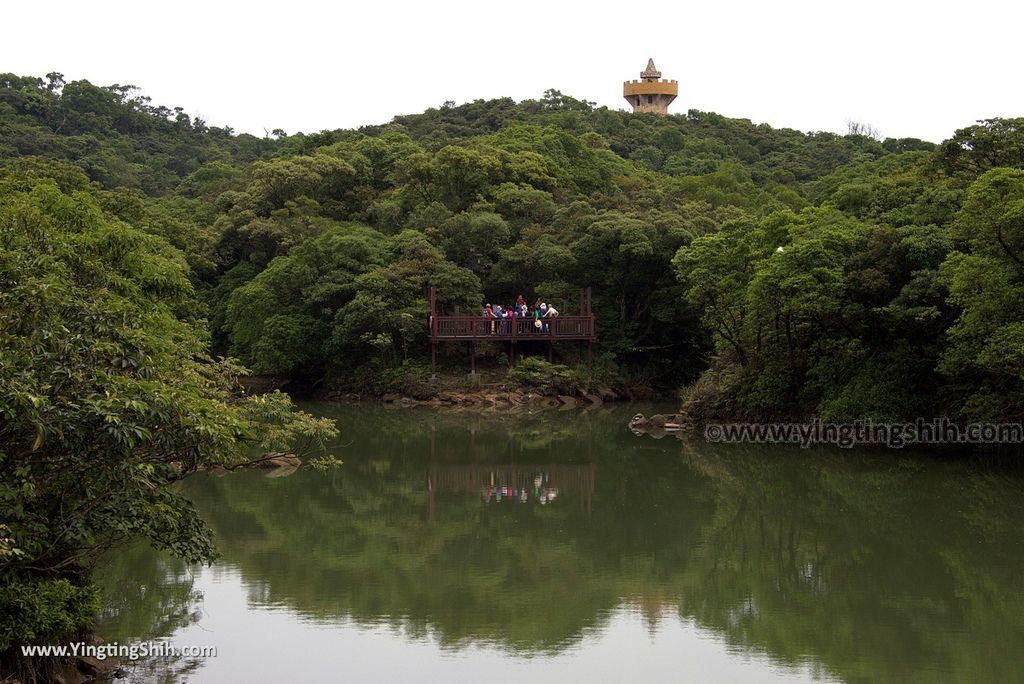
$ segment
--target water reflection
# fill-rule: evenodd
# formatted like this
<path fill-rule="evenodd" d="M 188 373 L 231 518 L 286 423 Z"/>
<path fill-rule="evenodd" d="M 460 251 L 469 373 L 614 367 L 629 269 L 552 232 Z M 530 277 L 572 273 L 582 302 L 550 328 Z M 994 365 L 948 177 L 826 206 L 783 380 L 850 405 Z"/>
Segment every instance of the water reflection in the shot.
<path fill-rule="evenodd" d="M 433 516 L 437 491 L 479 492 L 485 504 L 504 502 L 518 504 L 533 502 L 543 505 L 554 502 L 562 490 L 581 492 L 584 507 L 589 513 L 592 503 L 596 467 L 593 463 L 576 465 L 553 463 L 524 465 L 513 463 L 496 465 L 476 464 L 438 464 L 432 461 L 427 478 L 427 488 L 430 495 L 430 515 Z"/>
<path fill-rule="evenodd" d="M 196 588 L 193 572 L 179 560 L 159 557 L 146 547 L 138 546 L 113 555 L 107 559 L 103 574 L 105 603 L 99 618 L 102 636 L 109 643 L 129 644 L 144 641 L 168 641 L 182 630 L 199 623 L 202 617 L 203 593 Z M 201 668 L 204 662 L 198 658 L 144 659 L 128 666 L 136 681 L 167 683 L 181 681 Z"/>
<path fill-rule="evenodd" d="M 205 607 L 240 587 L 245 593 L 244 610 L 220 631 L 251 632 L 253 619 L 269 611 L 322 631 L 385 630 L 411 644 L 421 643 L 462 655 L 486 651 L 556 663 L 584 651 L 588 662 L 627 657 L 629 636 L 619 629 L 635 615 L 651 644 L 714 636 L 733 665 L 753 662 L 761 675 L 830 676 L 849 681 L 1014 681 L 1020 677 L 1015 652 L 1024 642 L 1024 543 L 1019 526 L 1023 511 L 1020 474 L 979 467 L 976 463 L 915 458 L 905 454 L 730 447 L 636 437 L 624 425 L 636 407 L 585 412 L 488 416 L 361 407 L 317 406 L 339 418 L 347 447 L 339 451 L 346 465 L 326 474 L 303 471 L 273 480 L 254 472 L 192 479 L 187 490 L 216 532 L 224 558 L 217 575 L 203 574 Z M 192 586 L 181 578 L 162 583 L 153 579 L 167 570 L 156 555 L 138 550 L 107 570 L 113 586 L 160 586 L 163 596 L 118 595 L 101 630 L 143 638 L 184 628 L 199 605 Z M 695 680 L 726 679 L 727 664 L 688 669 Z"/>

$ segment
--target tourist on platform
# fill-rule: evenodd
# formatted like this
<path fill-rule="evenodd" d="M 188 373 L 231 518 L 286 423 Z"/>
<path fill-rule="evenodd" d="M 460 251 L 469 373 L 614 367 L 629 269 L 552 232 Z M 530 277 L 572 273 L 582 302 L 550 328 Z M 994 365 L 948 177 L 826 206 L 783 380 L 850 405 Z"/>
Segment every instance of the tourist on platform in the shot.
<path fill-rule="evenodd" d="M 541 316 L 545 319 L 543 322 L 543 331 L 546 333 L 550 331 L 550 319 L 559 316 L 558 311 L 553 306 L 549 306 L 545 303 L 542 303 L 541 308 Z"/>
<path fill-rule="evenodd" d="M 497 334 L 503 334 L 505 312 L 500 304 L 495 306 L 494 311 L 495 316 L 496 320 L 496 330 Z"/>
<path fill-rule="evenodd" d="M 542 333 L 548 333 L 552 330 L 550 320 L 560 314 L 555 307 L 538 299 L 532 307 L 526 304 L 523 295 L 519 295 L 514 304 L 504 307 L 499 304 L 485 304 L 483 308 L 483 317 L 488 320 L 485 330 L 486 334 L 493 335 L 526 335 Z"/>
<path fill-rule="evenodd" d="M 487 322 L 486 326 L 487 334 L 493 335 L 495 331 L 495 322 L 496 316 L 493 308 L 489 302 L 485 306 L 483 315 Z"/>
<path fill-rule="evenodd" d="M 509 310 L 499 304 L 495 312 L 498 316 L 498 335 L 508 335 L 508 318 Z"/>

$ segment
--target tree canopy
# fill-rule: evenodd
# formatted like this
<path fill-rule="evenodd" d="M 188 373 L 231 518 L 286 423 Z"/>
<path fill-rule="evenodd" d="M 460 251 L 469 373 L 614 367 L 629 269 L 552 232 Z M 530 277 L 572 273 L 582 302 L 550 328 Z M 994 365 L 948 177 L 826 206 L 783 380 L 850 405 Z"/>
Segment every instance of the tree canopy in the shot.
<path fill-rule="evenodd" d="M 0 659 L 6 671 L 8 648 L 19 642 L 49 642 L 89 622 L 98 604 L 89 576 L 96 559 L 120 541 L 140 538 L 191 562 L 215 557 L 211 534 L 188 500 L 169 485 L 199 468 L 236 463 L 253 447 L 281 449 L 334 434 L 331 423 L 294 411 L 290 401 L 280 394 L 237 400 L 229 391 L 231 377 L 243 371 L 238 365 L 208 356 L 204 319 L 196 315 L 195 292 L 184 256 L 164 238 L 135 228 L 103 207 L 111 196 L 90 186 L 84 174 L 58 166 L 57 178 L 0 174 L 0 387 L 0 588 Z"/>
<path fill-rule="evenodd" d="M 416 374 L 426 358 L 424 288 L 437 285 L 443 310 L 477 313 L 484 302 L 542 298 L 571 313 L 579 287 L 593 287 L 600 359 L 624 388 L 670 391 L 689 385 L 693 415 L 894 419 L 942 413 L 967 418 L 1021 416 L 1016 346 L 1021 250 L 1017 243 L 1022 118 L 991 118 L 957 131 L 939 146 L 912 138 L 878 140 L 872 128 L 853 124 L 848 134 L 793 131 L 695 110 L 668 116 L 626 114 L 551 90 L 535 101 L 502 99 L 445 105 L 370 127 L 258 138 L 208 126 L 178 110 L 154 105 L 133 87 L 7 75 L 0 77 L 0 165 L 20 173 L 39 173 L 93 194 L 104 211 L 182 252 L 189 284 L 203 304 L 212 354 L 235 355 L 255 371 L 329 387 L 357 387 L 373 373 Z M 484 347 L 484 363 L 502 352 Z M 560 361 L 578 362 L 567 346 Z"/>

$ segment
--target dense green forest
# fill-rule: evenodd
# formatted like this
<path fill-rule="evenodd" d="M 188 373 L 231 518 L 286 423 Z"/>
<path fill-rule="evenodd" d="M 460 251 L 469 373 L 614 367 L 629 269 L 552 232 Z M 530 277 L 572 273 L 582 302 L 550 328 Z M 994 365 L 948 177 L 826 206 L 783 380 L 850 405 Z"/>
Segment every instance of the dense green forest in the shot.
<path fill-rule="evenodd" d="M 428 393 L 425 289 L 436 285 L 443 309 L 479 312 L 483 302 L 541 298 L 571 314 L 579 287 L 593 286 L 599 341 L 592 376 L 568 347 L 549 372 L 622 389 L 683 390 L 684 409 L 693 417 L 892 419 L 944 415 L 965 419 L 1021 420 L 1024 392 L 1024 119 L 990 119 L 957 131 L 944 143 L 792 131 L 696 111 L 665 117 L 625 114 L 548 90 L 540 100 L 451 103 L 378 126 L 310 134 L 239 135 L 151 102 L 131 86 L 99 87 L 53 74 L 40 78 L 0 75 L 0 505 L 0 652 L 22 641 L 50 641 L 86 623 L 97 605 L 88 570 L 99 554 L 121 539 L 141 536 L 190 560 L 212 558 L 209 530 L 169 484 L 200 467 L 237 460 L 252 446 L 281 449 L 321 440 L 332 428 L 297 412 L 281 394 L 243 401 L 231 392 L 238 359 L 255 373 L 291 379 L 306 387 Z M 483 350 L 493 368 L 502 369 L 502 349 Z M 462 368 L 457 349 L 443 363 Z"/>
<path fill-rule="evenodd" d="M 259 138 L 205 125 L 176 109 L 154 106 L 130 86 L 98 87 L 51 74 L 45 79 L 0 76 L 0 152 L 6 172 L 49 177 L 68 184 L 87 178 L 107 212 L 181 250 L 207 324 L 212 354 L 237 357 L 256 373 L 302 380 L 308 386 L 425 392 L 426 285 L 437 285 L 443 309 L 478 312 L 485 301 L 510 302 L 521 293 L 572 311 L 579 287 L 592 286 L 598 323 L 597 379 L 606 384 L 672 391 L 686 386 L 685 405 L 693 417 L 893 419 L 944 414 L 961 418 L 1020 419 L 1024 365 L 1024 119 L 991 119 L 958 131 L 944 143 L 798 132 L 697 111 L 663 117 L 614 111 L 549 90 L 540 100 L 451 103 L 378 126 Z M 579 362 L 568 347 L 560 362 Z M 500 361 L 498 345 L 484 353 Z"/>

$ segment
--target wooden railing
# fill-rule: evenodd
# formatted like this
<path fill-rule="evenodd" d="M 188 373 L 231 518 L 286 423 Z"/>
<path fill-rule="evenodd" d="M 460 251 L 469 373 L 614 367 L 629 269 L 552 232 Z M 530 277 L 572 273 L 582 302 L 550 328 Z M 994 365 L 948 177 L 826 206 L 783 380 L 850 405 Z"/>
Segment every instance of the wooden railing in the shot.
<path fill-rule="evenodd" d="M 530 317 L 504 318 L 497 319 L 480 316 L 455 316 L 437 315 L 430 318 L 430 333 L 431 341 L 449 340 L 491 340 L 495 341 L 566 340 L 582 340 L 595 341 L 594 316 L 559 316 L 537 319 Z M 535 320 L 541 320 L 541 327 L 536 326 Z"/>

